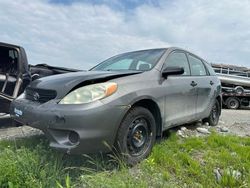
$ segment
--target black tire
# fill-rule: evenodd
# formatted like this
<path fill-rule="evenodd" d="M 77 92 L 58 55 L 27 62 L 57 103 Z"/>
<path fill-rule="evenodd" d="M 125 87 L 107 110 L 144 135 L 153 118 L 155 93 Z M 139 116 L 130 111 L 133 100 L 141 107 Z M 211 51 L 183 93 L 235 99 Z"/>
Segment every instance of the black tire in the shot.
<path fill-rule="evenodd" d="M 156 125 L 155 120 L 153 116 L 150 111 L 145 108 L 141 107 L 134 107 L 127 113 L 122 122 L 118 130 L 115 145 L 116 150 L 122 158 L 123 161 L 128 165 L 132 165 L 132 166 L 136 164 L 142 160 L 148 157 L 152 150 L 156 137 Z"/>
<path fill-rule="evenodd" d="M 0 114 L 0 128 L 7 127 L 17 127 L 22 126 L 22 124 L 18 122 L 15 122 L 17 121 L 11 119 L 11 118 L 7 113 L 4 117 L 4 115 L 1 116 Z"/>
<path fill-rule="evenodd" d="M 216 100 L 214 104 L 210 113 L 209 117 L 208 117 L 204 119 L 203 118 L 203 122 L 208 122 L 210 126 L 216 126 L 218 124 L 221 111 L 221 106 L 218 100 Z"/>
<path fill-rule="evenodd" d="M 240 107 L 240 103 L 238 99 L 234 97 L 229 97 L 226 101 L 226 105 L 228 109 L 238 109 Z"/>
<path fill-rule="evenodd" d="M 12 120 L 12 126 L 14 127 L 18 127 L 23 126 L 23 124 L 14 120 Z"/>
<path fill-rule="evenodd" d="M 243 93 L 244 95 L 244 88 L 241 86 L 237 86 L 235 89 L 236 94 L 242 95 Z"/>
<path fill-rule="evenodd" d="M 8 127 L 12 126 L 12 120 L 8 114 L 1 114 L 0 117 L 0 125 L 1 129 L 3 127 Z"/>

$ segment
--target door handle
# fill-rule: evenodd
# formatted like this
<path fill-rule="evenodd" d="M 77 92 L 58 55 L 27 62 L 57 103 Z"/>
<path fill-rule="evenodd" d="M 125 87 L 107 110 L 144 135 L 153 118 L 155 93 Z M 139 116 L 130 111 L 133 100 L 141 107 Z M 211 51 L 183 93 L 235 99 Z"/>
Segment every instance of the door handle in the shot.
<path fill-rule="evenodd" d="M 193 87 L 197 86 L 197 83 L 194 81 L 192 81 L 190 85 Z"/>
<path fill-rule="evenodd" d="M 213 85 L 215 83 L 212 81 L 210 81 L 210 85 Z"/>

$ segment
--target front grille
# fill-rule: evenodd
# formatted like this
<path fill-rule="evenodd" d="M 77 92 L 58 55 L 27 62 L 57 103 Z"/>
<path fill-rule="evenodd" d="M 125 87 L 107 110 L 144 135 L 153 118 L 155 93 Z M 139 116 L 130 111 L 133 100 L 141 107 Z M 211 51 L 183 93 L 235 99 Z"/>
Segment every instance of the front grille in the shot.
<path fill-rule="evenodd" d="M 40 89 L 36 88 L 32 88 L 28 87 L 27 89 L 26 87 L 25 94 L 25 98 L 29 100 L 36 101 L 42 103 L 48 102 L 49 101 L 55 98 L 56 98 L 57 93 L 55 92 L 57 91 L 52 90 Z"/>

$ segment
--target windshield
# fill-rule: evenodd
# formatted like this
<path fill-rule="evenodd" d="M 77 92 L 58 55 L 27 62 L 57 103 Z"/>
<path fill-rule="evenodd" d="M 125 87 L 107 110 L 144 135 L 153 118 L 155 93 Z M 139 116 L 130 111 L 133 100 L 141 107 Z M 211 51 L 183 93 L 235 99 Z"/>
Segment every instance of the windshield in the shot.
<path fill-rule="evenodd" d="M 91 69 L 91 71 L 111 71 L 113 70 L 118 71 L 131 70 L 146 71 L 150 70 L 155 66 L 162 55 L 164 53 L 165 49 L 154 49 L 150 50 L 147 50 L 132 52 L 127 53 L 115 56 L 108 59 Z"/>

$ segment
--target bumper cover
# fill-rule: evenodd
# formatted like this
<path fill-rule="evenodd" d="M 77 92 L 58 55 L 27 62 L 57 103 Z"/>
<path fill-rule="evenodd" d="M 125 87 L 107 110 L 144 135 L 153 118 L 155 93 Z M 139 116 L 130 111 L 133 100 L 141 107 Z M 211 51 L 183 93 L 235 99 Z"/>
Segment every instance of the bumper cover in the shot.
<path fill-rule="evenodd" d="M 117 130 L 121 121 L 127 110 L 128 106 L 116 106 L 103 103 L 99 101 L 90 104 L 78 105 L 63 105 L 56 103 L 59 101 L 53 100 L 43 104 L 42 104 L 24 99 L 17 99 L 11 103 L 10 111 L 12 119 L 32 127 L 37 128 L 43 131 L 50 141 L 50 146 L 68 153 L 72 153 L 76 154 L 85 153 L 108 152 L 113 145 L 116 135 Z"/>

